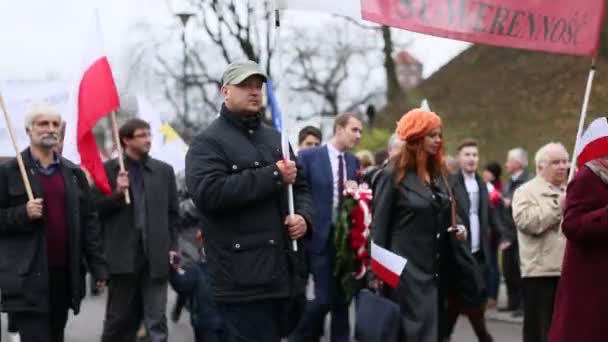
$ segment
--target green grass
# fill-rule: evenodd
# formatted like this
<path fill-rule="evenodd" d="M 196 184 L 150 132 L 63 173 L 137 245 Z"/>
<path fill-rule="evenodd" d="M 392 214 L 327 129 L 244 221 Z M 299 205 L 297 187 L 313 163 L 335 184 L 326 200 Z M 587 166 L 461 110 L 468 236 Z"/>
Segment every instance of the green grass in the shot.
<path fill-rule="evenodd" d="M 390 130 L 386 128 L 376 128 L 372 130 L 367 129 L 362 136 L 361 141 L 356 150 L 366 150 L 375 151 L 380 150 L 386 148 L 388 141 L 394 130 Z"/>

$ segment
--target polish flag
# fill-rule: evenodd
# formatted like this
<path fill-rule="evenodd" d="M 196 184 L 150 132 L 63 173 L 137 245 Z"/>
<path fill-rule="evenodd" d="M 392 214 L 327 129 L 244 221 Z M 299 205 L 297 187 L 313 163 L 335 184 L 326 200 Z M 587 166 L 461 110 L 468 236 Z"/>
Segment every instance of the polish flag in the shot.
<path fill-rule="evenodd" d="M 371 245 L 371 266 L 372 270 L 377 277 L 385 283 L 394 288 L 398 287 L 401 275 L 407 263 L 407 259 L 404 258 L 376 244 L 372 240 Z"/>
<path fill-rule="evenodd" d="M 608 155 L 608 119 L 605 117 L 594 120 L 576 143 L 576 154 L 577 167 L 579 168 L 588 162 L 595 159 Z"/>
<path fill-rule="evenodd" d="M 76 78 L 72 98 L 73 111 L 71 120 L 66 120 L 66 150 L 63 155 L 76 162 L 80 161 L 81 166 L 87 170 L 97 186 L 103 193 L 110 194 L 111 190 L 103 164 L 100 152 L 97 146 L 93 132 L 93 128 L 99 120 L 119 107 L 119 97 L 108 60 L 103 50 L 102 36 L 98 14 L 96 10 L 85 42 L 82 57 L 82 64 Z"/>

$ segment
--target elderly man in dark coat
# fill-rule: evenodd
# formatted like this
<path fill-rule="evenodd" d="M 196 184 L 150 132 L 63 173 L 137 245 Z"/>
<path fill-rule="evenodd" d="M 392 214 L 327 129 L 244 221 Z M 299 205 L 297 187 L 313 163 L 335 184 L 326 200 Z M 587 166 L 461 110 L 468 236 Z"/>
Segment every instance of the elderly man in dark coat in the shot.
<path fill-rule="evenodd" d="M 107 265 L 103 257 L 97 216 L 86 176 L 78 166 L 54 152 L 59 140 L 59 133 L 62 121 L 60 114 L 47 105 L 34 105 L 26 117 L 26 130 L 32 143 L 21 154 L 34 199 L 29 199 L 18 165 L 17 159 L 13 158 L 0 165 L 0 288 L 2 292 L 2 310 L 9 312 L 12 322 L 20 333 L 22 342 L 62 342 L 69 309 L 78 315 L 81 301 L 85 294 L 85 263 L 98 282 L 97 286 L 102 286 L 108 277 Z"/>

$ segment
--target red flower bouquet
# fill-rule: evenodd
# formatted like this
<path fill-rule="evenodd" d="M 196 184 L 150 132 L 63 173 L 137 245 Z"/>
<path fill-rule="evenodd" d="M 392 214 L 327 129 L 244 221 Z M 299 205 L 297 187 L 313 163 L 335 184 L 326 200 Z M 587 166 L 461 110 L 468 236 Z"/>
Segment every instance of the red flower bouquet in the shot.
<path fill-rule="evenodd" d="M 364 285 L 363 279 L 369 267 L 369 260 L 368 241 L 370 233 L 369 228 L 372 219 L 371 208 L 372 192 L 365 183 L 359 186 L 354 182 L 350 181 L 346 183 L 344 194 L 344 199 L 339 210 L 333 238 L 336 251 L 336 261 L 334 267 L 334 274 L 338 279 L 343 289 L 346 296 L 346 300 L 349 302 L 357 291 Z"/>

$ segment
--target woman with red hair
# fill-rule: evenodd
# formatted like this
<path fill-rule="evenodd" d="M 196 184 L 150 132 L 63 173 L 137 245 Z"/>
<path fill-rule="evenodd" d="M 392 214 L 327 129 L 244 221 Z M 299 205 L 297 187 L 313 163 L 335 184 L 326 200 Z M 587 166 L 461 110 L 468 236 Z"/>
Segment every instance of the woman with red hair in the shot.
<path fill-rule="evenodd" d="M 466 237 L 465 228 L 455 224 L 455 212 L 452 208 L 451 194 L 446 181 L 446 169 L 444 161 L 441 120 L 437 114 L 419 109 L 414 109 L 404 115 L 398 123 L 396 133 L 401 140 L 405 141 L 400 153 L 394 157 L 379 177 L 375 194 L 372 236 L 374 243 L 406 259 L 407 263 L 403 271 L 397 288 L 387 288 L 386 295 L 401 306 L 401 341 L 430 342 L 440 342 L 445 303 L 443 294 L 448 286 L 459 293 L 477 295 L 482 287 L 482 282 L 474 268 L 474 261 L 468 249 L 462 242 Z"/>

